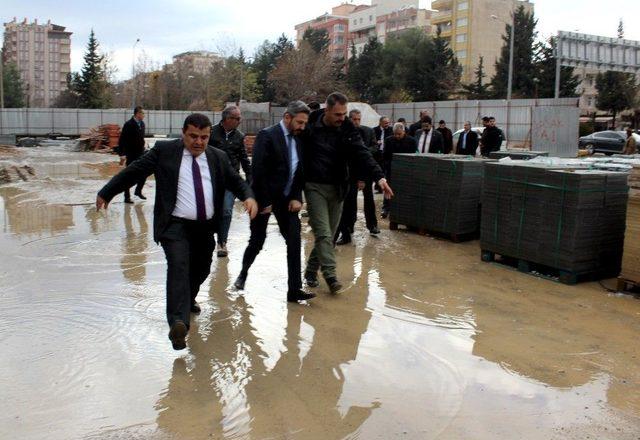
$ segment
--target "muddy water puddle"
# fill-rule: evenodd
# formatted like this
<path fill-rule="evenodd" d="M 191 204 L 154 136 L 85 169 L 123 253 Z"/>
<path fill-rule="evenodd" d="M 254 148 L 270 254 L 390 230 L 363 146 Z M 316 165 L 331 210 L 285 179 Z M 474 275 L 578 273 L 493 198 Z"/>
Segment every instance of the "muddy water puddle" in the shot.
<path fill-rule="evenodd" d="M 118 195 L 106 212 L 94 212 L 95 193 L 114 171 L 116 158 L 87 153 L 37 149 L 13 161 L 35 167 L 36 178 L 0 186 L 0 343 L 3 348 L 0 366 L 0 438 L 59 439 L 147 438 L 152 439 L 337 439 L 586 438 L 637 439 L 640 434 L 640 302 L 637 298 L 606 293 L 597 283 L 566 286 L 481 262 L 477 242 L 454 244 L 405 232 L 389 231 L 385 222 L 379 239 L 368 235 L 360 218 L 353 245 L 337 248 L 339 277 L 348 287 L 337 297 L 330 296 L 322 284 L 309 306 L 286 303 L 286 252 L 275 222 L 241 294 L 230 287 L 239 271 L 248 233 L 248 220 L 237 205 L 229 240 L 230 257 L 213 262 L 212 275 L 203 285 L 198 298 L 203 310 L 194 320 L 185 352 L 172 351 L 164 317 L 165 263 L 161 248 L 152 242 L 152 199 L 127 206 Z M 311 252 L 312 236 L 305 220 L 303 227 L 304 254 Z M 148 180 L 146 192 L 152 196 L 155 182 Z"/>

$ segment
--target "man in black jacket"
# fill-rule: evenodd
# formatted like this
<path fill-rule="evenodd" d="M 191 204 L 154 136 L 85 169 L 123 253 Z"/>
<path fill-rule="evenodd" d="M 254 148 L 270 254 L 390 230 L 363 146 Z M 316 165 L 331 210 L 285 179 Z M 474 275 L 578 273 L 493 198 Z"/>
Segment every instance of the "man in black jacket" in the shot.
<path fill-rule="evenodd" d="M 366 226 L 372 236 L 380 233 L 377 222 L 375 204 L 373 194 L 373 182 L 369 177 L 363 181 L 358 180 L 357 176 L 352 175 L 346 197 L 343 204 L 343 210 L 335 240 L 337 245 L 343 245 L 351 242 L 351 235 L 354 231 L 354 227 L 357 216 L 357 200 L 358 190 L 362 189 L 364 200 L 364 210 Z M 360 124 L 362 116 L 360 110 L 354 109 L 349 112 L 349 118 L 361 135 L 364 145 L 368 147 L 372 154 L 377 150 L 378 146 L 373 129 Z"/>
<path fill-rule="evenodd" d="M 481 152 L 482 156 L 488 157 L 492 151 L 499 151 L 503 140 L 503 132 L 495 124 L 495 118 L 486 116 L 482 118 L 484 129 L 481 138 Z"/>
<path fill-rule="evenodd" d="M 439 131 L 433 129 L 431 117 L 426 116 L 422 125 L 422 129 L 416 131 L 415 139 L 417 140 L 418 152 L 421 153 L 444 153 L 444 141 L 443 137 Z"/>
<path fill-rule="evenodd" d="M 315 244 L 307 263 L 305 278 L 308 285 L 314 287 L 318 285 L 317 273 L 320 268 L 332 294 L 338 292 L 343 288 L 336 276 L 336 266 L 333 241 L 341 215 L 343 202 L 348 185 L 350 173 L 355 172 L 376 181 L 388 198 L 394 195 L 386 180 L 382 171 L 363 142 L 358 131 L 347 117 L 347 97 L 340 93 L 334 92 L 327 97 L 325 109 L 314 112 L 310 115 L 308 128 L 303 135 L 303 158 L 305 177 L 305 194 L 309 215 L 309 222 L 315 235 Z"/>
<path fill-rule="evenodd" d="M 252 172 L 253 177 L 252 185 L 259 208 L 259 213 L 251 222 L 251 236 L 243 257 L 242 269 L 234 285 L 240 290 L 244 288 L 249 269 L 263 246 L 266 238 L 268 221 L 272 213 L 276 216 L 280 231 L 286 242 L 287 248 L 288 283 L 287 300 L 291 302 L 311 299 L 316 295 L 303 291 L 301 277 L 301 254 L 300 219 L 298 214 L 302 206 L 303 170 L 301 161 L 302 155 L 298 135 L 303 131 L 308 120 L 310 109 L 301 101 L 294 101 L 289 104 L 281 121 L 277 124 L 262 130 L 257 135 L 253 149 Z"/>
<path fill-rule="evenodd" d="M 399 123 L 396 123 L 393 128 L 393 136 L 388 138 L 386 141 L 387 148 L 385 150 L 383 159 L 385 164 L 385 175 L 390 183 L 392 180 L 391 172 L 393 155 L 402 153 L 411 154 L 415 154 L 417 151 L 416 139 L 406 134 L 403 124 Z M 381 216 L 383 219 L 388 216 L 391 206 L 391 199 L 384 199 Z"/>
<path fill-rule="evenodd" d="M 175 350 L 186 348 L 185 340 L 190 322 L 190 312 L 199 313 L 200 309 L 196 299 L 200 286 L 209 275 L 212 256 L 215 245 L 213 235 L 220 227 L 224 193 L 229 190 L 242 200 L 251 218 L 257 214 L 257 205 L 251 190 L 229 163 L 228 159 L 223 152 L 207 146 L 212 122 L 204 115 L 195 113 L 187 117 L 184 123 L 182 139 L 158 142 L 151 150 L 111 179 L 99 192 L 96 198 L 96 209 L 106 208 L 111 199 L 141 178 L 154 174 L 156 182 L 156 192 L 154 210 L 154 240 L 162 245 L 167 261 L 166 313 L 170 329 L 169 337 Z"/>
<path fill-rule="evenodd" d="M 456 154 L 462 155 L 466 155 L 475 156 L 478 145 L 478 136 L 476 132 L 471 129 L 471 122 L 467 120 L 464 124 L 464 131 L 460 135 L 457 143 Z"/>
<path fill-rule="evenodd" d="M 443 120 L 439 120 L 439 126 L 436 130 L 441 133 L 443 138 L 443 154 L 450 154 L 453 149 L 453 134 L 451 130 L 446 126 L 446 122 Z"/>
<path fill-rule="evenodd" d="M 241 119 L 240 109 L 236 106 L 230 106 L 223 109 L 221 122 L 213 127 L 211 131 L 211 136 L 208 144 L 223 151 L 228 155 L 231 164 L 237 173 L 241 167 L 245 174 L 246 181 L 251 184 L 251 165 L 249 160 L 244 142 L 245 134 L 238 129 Z M 228 191 L 225 195 L 222 218 L 223 220 L 222 225 L 218 234 L 218 246 L 217 257 L 225 257 L 229 254 L 226 246 L 228 234 L 233 213 L 233 209 L 235 198 L 233 194 Z"/>
<path fill-rule="evenodd" d="M 422 129 L 422 125 L 425 120 L 425 118 L 429 117 L 428 112 L 427 110 L 421 110 L 419 114 L 419 120 L 416 122 L 410 125 L 409 130 L 409 135 L 415 138 L 417 138 L 416 133 L 418 130 Z"/>
<path fill-rule="evenodd" d="M 124 162 L 128 166 L 143 155 L 145 151 L 145 125 L 143 120 L 145 114 L 141 105 L 134 108 L 134 115 L 123 126 L 119 139 L 118 148 L 121 166 Z M 146 177 L 134 183 L 136 186 L 134 194 L 141 199 L 147 199 L 142 193 L 142 189 L 146 181 Z M 125 198 L 124 203 L 133 203 L 130 194 L 130 189 L 128 187 L 124 192 Z"/>

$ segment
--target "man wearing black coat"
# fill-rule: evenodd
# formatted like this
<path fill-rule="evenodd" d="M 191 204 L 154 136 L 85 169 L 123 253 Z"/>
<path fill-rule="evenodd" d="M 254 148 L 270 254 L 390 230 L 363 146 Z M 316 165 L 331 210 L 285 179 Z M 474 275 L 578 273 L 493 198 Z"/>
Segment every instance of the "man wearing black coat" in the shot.
<path fill-rule="evenodd" d="M 364 200 L 364 211 L 367 228 L 372 236 L 380 233 L 377 222 L 375 205 L 373 193 L 373 183 L 371 179 L 367 177 L 364 181 L 358 180 L 358 176 L 352 175 L 350 180 L 350 184 L 344 201 L 342 214 L 339 226 L 335 238 L 337 245 L 343 245 L 351 242 L 351 235 L 354 231 L 354 227 L 357 217 L 357 202 L 358 190 L 362 189 Z M 372 154 L 377 151 L 378 145 L 375 136 L 374 130 L 368 127 L 361 125 L 361 120 L 362 116 L 360 110 L 354 109 L 349 112 L 349 118 L 359 132 L 363 141 L 364 145 L 368 147 Z"/>
<path fill-rule="evenodd" d="M 418 153 L 444 153 L 444 139 L 440 132 L 432 128 L 432 121 L 430 117 L 426 116 L 422 125 L 422 129 L 416 131 L 415 139 L 417 140 Z"/>
<path fill-rule="evenodd" d="M 404 153 L 409 154 L 415 154 L 417 151 L 417 147 L 416 140 L 405 132 L 403 124 L 399 123 L 396 123 L 393 128 L 393 136 L 389 137 L 385 142 L 387 146 L 384 153 L 385 175 L 390 182 L 392 181 L 392 162 L 394 154 L 400 154 Z M 391 200 L 385 199 L 383 203 L 382 212 L 382 218 L 386 218 L 389 213 L 391 205 Z"/>
<path fill-rule="evenodd" d="M 429 117 L 428 112 L 427 110 L 421 110 L 419 114 L 419 120 L 409 126 L 409 130 L 408 134 L 413 137 L 416 138 L 416 132 L 421 129 L 422 129 L 422 125 L 425 119 L 425 118 Z"/>
<path fill-rule="evenodd" d="M 240 109 L 236 106 L 228 106 L 223 111 L 220 123 L 211 128 L 211 136 L 209 140 L 210 145 L 223 151 L 228 155 L 230 163 L 237 173 L 241 167 L 244 172 L 247 182 L 251 183 L 251 165 L 244 142 L 245 134 L 238 129 L 241 119 Z M 229 254 L 226 245 L 227 239 L 233 212 L 235 197 L 231 192 L 226 192 L 224 201 L 221 227 L 218 233 L 218 246 L 217 257 L 225 257 Z"/>
<path fill-rule="evenodd" d="M 481 152 L 482 156 L 488 157 L 491 152 L 500 150 L 504 136 L 502 131 L 495 124 L 495 118 L 486 116 L 482 118 L 484 127 L 485 127 L 481 137 Z"/>
<path fill-rule="evenodd" d="M 301 101 L 294 101 L 289 104 L 280 122 L 259 132 L 254 143 L 252 163 L 252 185 L 260 212 L 250 223 L 251 234 L 248 245 L 244 253 L 241 271 L 234 284 L 237 289 L 244 289 L 249 269 L 263 246 L 266 238 L 268 222 L 271 214 L 275 215 L 281 233 L 285 240 L 287 247 L 288 286 L 287 299 L 290 303 L 310 299 L 316 295 L 302 290 L 301 269 L 301 240 L 300 233 L 301 227 L 299 212 L 302 206 L 303 173 L 301 144 L 298 136 L 304 129 L 309 117 L 310 109 Z"/>
<path fill-rule="evenodd" d="M 224 194 L 228 189 L 244 202 L 245 207 L 252 219 L 257 214 L 257 205 L 251 190 L 229 163 L 227 156 L 221 151 L 207 146 L 212 122 L 204 115 L 195 113 L 187 117 L 184 123 L 182 138 L 169 141 L 160 141 L 144 155 L 111 179 L 98 193 L 96 200 L 96 209 L 105 208 L 113 197 L 144 177 L 154 174 L 156 182 L 156 190 L 154 210 L 154 240 L 160 243 L 164 250 L 167 262 L 166 313 L 170 328 L 169 337 L 175 350 L 186 348 L 185 340 L 190 322 L 190 312 L 199 313 L 200 309 L 196 299 L 200 286 L 209 274 L 215 242 L 213 235 L 220 228 Z"/>
<path fill-rule="evenodd" d="M 446 122 L 443 120 L 439 120 L 439 126 L 436 130 L 441 133 L 443 138 L 444 146 L 444 154 L 450 154 L 453 149 L 453 134 L 451 130 L 446 126 Z"/>
<path fill-rule="evenodd" d="M 390 124 L 389 118 L 385 116 L 381 116 L 379 119 L 379 125 L 373 128 L 374 133 L 377 146 L 377 148 L 372 152 L 375 158 L 382 167 L 382 153 L 384 150 L 384 140 L 388 137 L 392 135 L 392 128 Z"/>
<path fill-rule="evenodd" d="M 467 120 L 464 124 L 464 131 L 460 135 L 458 139 L 456 150 L 456 154 L 462 155 L 466 155 L 475 156 L 478 145 L 478 136 L 476 132 L 471 129 L 471 122 Z"/>
<path fill-rule="evenodd" d="M 143 155 L 145 151 L 145 124 L 143 120 L 145 114 L 141 105 L 134 108 L 134 115 L 124 124 L 119 138 L 118 149 L 121 160 L 121 165 L 126 162 L 126 166 L 128 166 Z M 134 194 L 142 199 L 147 199 L 142 193 L 142 189 L 146 181 L 146 177 L 134 183 L 136 186 Z M 125 199 L 125 203 L 133 203 L 130 194 L 130 189 L 128 188 L 124 191 Z"/>

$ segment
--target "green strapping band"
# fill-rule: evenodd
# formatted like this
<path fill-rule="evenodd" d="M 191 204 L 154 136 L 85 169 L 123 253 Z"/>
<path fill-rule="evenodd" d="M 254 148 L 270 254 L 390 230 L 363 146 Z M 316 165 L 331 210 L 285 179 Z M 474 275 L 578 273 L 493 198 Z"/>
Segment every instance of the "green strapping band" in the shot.
<path fill-rule="evenodd" d="M 522 231 L 525 213 L 526 201 L 527 191 L 528 175 L 526 175 L 524 184 L 525 184 L 523 197 L 523 201 L 521 209 L 520 219 L 518 232 L 517 243 L 517 250 L 518 256 L 520 253 L 520 248 Z"/>

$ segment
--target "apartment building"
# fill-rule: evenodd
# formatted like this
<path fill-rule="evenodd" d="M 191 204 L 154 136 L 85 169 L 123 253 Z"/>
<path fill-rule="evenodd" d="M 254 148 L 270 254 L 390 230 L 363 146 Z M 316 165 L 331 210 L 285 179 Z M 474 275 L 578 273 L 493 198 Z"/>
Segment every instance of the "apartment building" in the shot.
<path fill-rule="evenodd" d="M 186 67 L 189 71 L 204 75 L 208 73 L 214 64 L 223 64 L 225 59 L 218 54 L 210 51 L 200 50 L 202 51 L 190 51 L 181 53 L 173 56 L 173 64 L 179 64 Z"/>
<path fill-rule="evenodd" d="M 335 59 L 347 59 L 349 55 L 348 33 L 349 25 L 349 14 L 359 6 L 351 4 L 344 3 L 338 6 L 333 7 L 331 13 L 327 13 L 308 21 L 299 24 L 295 26 L 296 34 L 296 40 L 298 44 L 302 41 L 304 33 L 308 28 L 326 30 L 329 38 L 329 52 Z"/>
<path fill-rule="evenodd" d="M 482 55 L 487 81 L 495 74 L 495 62 L 499 57 L 503 43 L 502 36 L 505 32 L 505 23 L 511 23 L 511 15 L 522 5 L 527 12 L 533 13 L 533 4 L 526 0 L 433 0 L 432 5 L 431 26 L 435 29 L 439 28 L 443 37 L 448 39 L 463 70 L 462 75 L 462 82 L 468 83 L 474 80 L 474 72 Z"/>
<path fill-rule="evenodd" d="M 38 24 L 37 20 L 29 24 L 26 19 L 20 23 L 14 18 L 11 22 L 5 23 L 3 53 L 5 62 L 16 63 L 25 87 L 26 100 L 29 107 L 50 107 L 61 92 L 66 89 L 66 79 L 70 71 L 70 50 L 71 44 L 70 37 L 73 33 L 66 31 L 65 27 L 53 24 L 49 21 L 45 24 Z"/>

